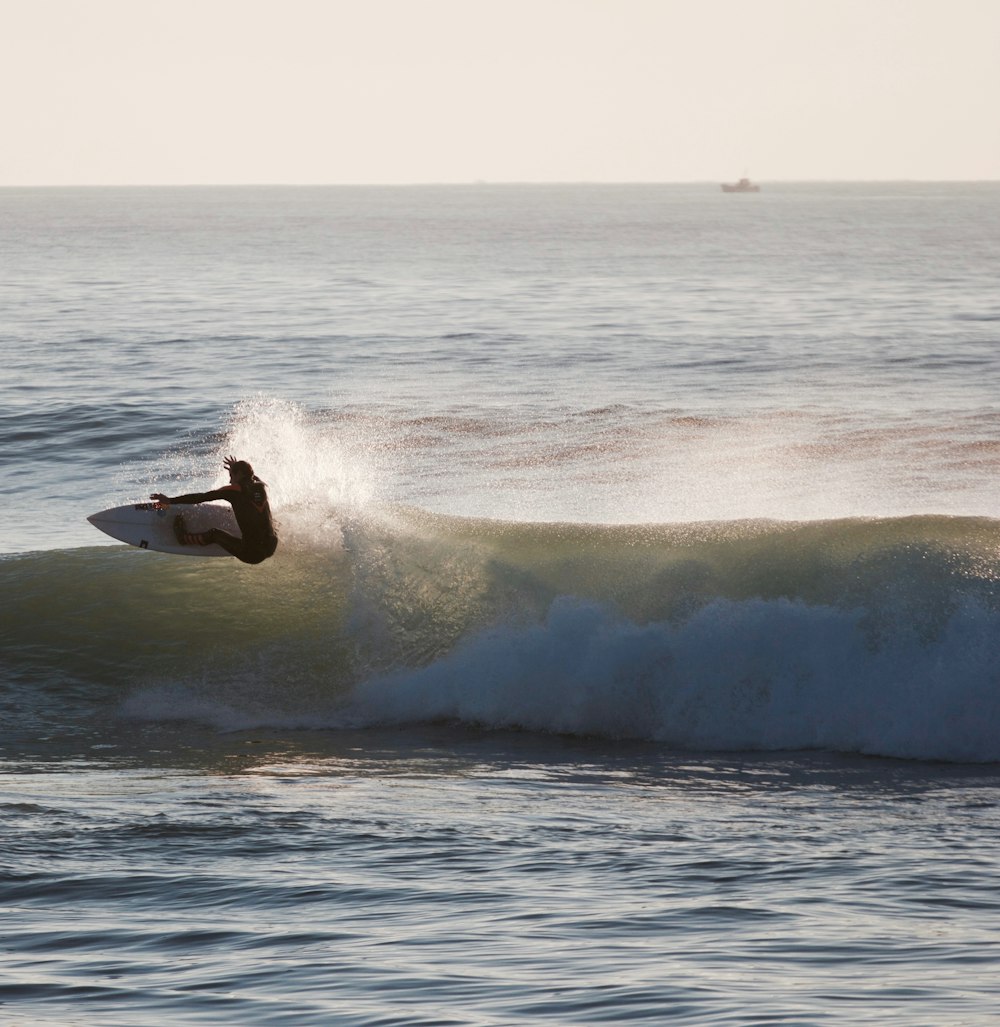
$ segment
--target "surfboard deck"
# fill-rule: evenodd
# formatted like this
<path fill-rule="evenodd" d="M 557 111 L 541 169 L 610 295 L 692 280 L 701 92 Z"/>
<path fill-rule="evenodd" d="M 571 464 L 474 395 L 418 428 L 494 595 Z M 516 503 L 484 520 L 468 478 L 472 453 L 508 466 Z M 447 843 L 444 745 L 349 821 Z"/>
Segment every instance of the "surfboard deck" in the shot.
<path fill-rule="evenodd" d="M 200 546 L 182 546 L 177 543 L 173 529 L 174 518 L 182 512 L 189 532 L 200 532 L 216 526 L 236 536 L 240 534 L 230 507 L 212 504 L 166 506 L 154 501 L 111 508 L 88 516 L 87 520 L 98 529 L 115 539 L 142 549 L 177 555 L 204 557 L 227 557 L 232 556 L 218 545 Z"/>

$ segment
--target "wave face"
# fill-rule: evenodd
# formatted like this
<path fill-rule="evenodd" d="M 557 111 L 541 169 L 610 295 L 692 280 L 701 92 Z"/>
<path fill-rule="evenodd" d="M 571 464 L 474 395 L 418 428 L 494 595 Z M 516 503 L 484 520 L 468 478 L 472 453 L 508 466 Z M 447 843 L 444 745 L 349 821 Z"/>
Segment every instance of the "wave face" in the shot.
<path fill-rule="evenodd" d="M 453 721 L 484 727 L 654 740 L 681 750 L 825 749 L 896 757 L 978 762 L 1000 760 L 1000 586 L 997 579 L 1000 522 L 984 518 L 922 517 L 792 523 L 767 521 L 617 526 L 511 523 L 448 517 L 395 508 L 342 517 L 317 536 L 315 514 L 286 523 L 285 544 L 264 575 L 257 568 L 103 548 L 13 556 L 0 561 L 6 681 L 35 717 L 84 702 L 115 718 L 206 722 L 220 729 L 362 727 Z"/>

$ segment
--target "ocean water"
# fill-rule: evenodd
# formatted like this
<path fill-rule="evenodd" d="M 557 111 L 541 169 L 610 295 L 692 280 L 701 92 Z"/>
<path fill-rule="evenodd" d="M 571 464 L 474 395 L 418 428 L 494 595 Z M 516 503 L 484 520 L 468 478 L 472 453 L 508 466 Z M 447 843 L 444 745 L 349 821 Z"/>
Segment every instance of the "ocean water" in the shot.
<path fill-rule="evenodd" d="M 723 195 L 716 185 L 0 189 L 0 496 L 0 1021 L 6 1024 L 396 1024 L 987 1025 L 1000 1011 L 1000 402 L 1000 183 L 767 184 L 758 195 Z M 228 453 L 250 460 L 269 485 L 282 542 L 275 558 L 260 566 L 140 552 L 101 536 L 85 517 L 108 506 L 217 485 Z"/>

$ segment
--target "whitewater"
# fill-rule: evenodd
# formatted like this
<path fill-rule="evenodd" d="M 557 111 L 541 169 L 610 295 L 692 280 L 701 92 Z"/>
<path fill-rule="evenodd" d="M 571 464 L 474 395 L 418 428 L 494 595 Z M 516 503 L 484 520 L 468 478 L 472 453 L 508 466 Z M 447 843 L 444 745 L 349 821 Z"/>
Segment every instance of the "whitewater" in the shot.
<path fill-rule="evenodd" d="M 996 184 L 811 184 L 730 197 L 704 185 L 4 190 L 0 426 L 4 467 L 0 567 L 0 807 L 4 1022 L 132 1024 L 991 1023 L 996 1007 L 1000 694 L 999 343 L 1000 193 Z M 250 460 L 269 488 L 282 545 L 259 567 L 131 550 L 94 531 L 85 516 L 108 506 L 220 485 L 227 454 Z"/>

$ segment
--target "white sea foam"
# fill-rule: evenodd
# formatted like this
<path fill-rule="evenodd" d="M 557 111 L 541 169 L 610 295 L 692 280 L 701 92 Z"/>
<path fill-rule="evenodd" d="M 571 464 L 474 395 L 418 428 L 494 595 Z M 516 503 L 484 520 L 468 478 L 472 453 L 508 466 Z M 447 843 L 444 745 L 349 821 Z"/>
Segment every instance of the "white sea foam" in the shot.
<path fill-rule="evenodd" d="M 396 672 L 360 686 L 352 701 L 349 715 L 365 723 L 403 723 L 449 719 L 495 728 L 508 727 L 586 735 L 654 739 L 682 749 L 827 749 L 902 757 L 982 761 L 1000 760 L 1000 652 L 998 616 L 973 605 L 956 612 L 939 638 L 928 642 L 905 630 L 887 644 L 874 645 L 860 613 L 787 601 L 715 601 L 682 625 L 636 624 L 596 605 L 564 600 L 555 603 L 544 623 L 525 629 L 500 629 L 466 640 L 455 652 L 422 669 Z"/>
<path fill-rule="evenodd" d="M 422 667 L 396 669 L 363 682 L 341 699 L 334 690 L 293 684 L 271 668 L 241 670 L 227 682 L 198 680 L 137 689 L 121 708 L 126 716 L 151 720 L 198 720 L 222 729 L 364 727 L 455 721 L 470 726 L 599 737 L 655 740 L 677 750 L 826 750 L 908 758 L 971 762 L 1000 761 L 1000 617 L 972 602 L 955 611 L 938 637 L 927 639 L 901 625 L 890 640 L 875 641 L 863 611 L 818 607 L 787 600 L 714 601 L 681 624 L 638 624 L 602 605 L 565 598 L 556 601 L 540 624 L 489 629 L 464 639 L 452 652 Z"/>

